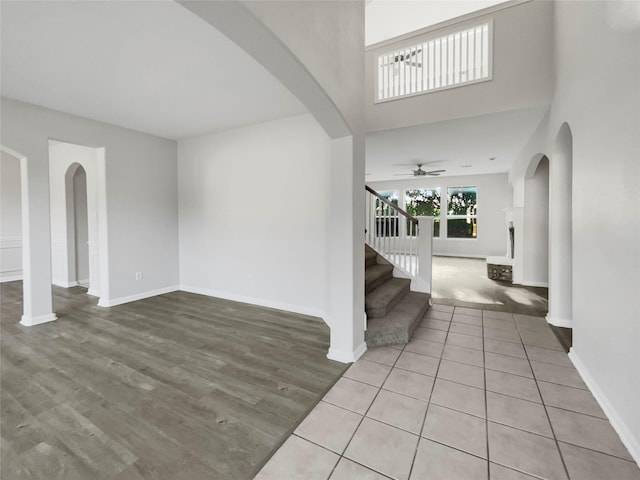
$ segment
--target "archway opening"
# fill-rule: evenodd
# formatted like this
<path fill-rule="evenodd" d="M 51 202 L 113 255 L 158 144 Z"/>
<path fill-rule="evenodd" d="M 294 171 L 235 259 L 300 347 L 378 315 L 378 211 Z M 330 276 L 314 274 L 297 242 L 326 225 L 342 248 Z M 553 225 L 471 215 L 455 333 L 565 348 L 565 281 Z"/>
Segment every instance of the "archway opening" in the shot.
<path fill-rule="evenodd" d="M 51 222 L 52 284 L 64 288 L 79 286 L 86 288 L 89 295 L 101 296 L 101 271 L 100 238 L 100 226 L 101 210 L 99 198 L 99 182 L 100 162 L 104 155 L 104 149 L 90 147 L 58 141 L 50 140 L 49 145 L 50 162 L 49 167 L 50 204 Z"/>
<path fill-rule="evenodd" d="M 88 289 L 90 284 L 89 249 L 88 245 L 89 239 L 87 196 L 87 177 L 85 169 L 80 164 L 73 164 L 65 175 L 67 247 L 68 279 L 69 286 L 81 286 Z"/>
<path fill-rule="evenodd" d="M 560 128 L 556 138 L 553 154 L 551 158 L 549 176 L 550 221 L 549 242 L 549 311 L 547 319 L 550 324 L 560 327 L 572 328 L 573 279 L 572 270 L 573 266 L 572 255 L 572 174 L 573 152 L 573 139 L 571 130 L 568 124 L 564 123 Z"/>
<path fill-rule="evenodd" d="M 541 154 L 535 156 L 530 163 L 525 180 L 524 220 L 523 271 L 523 277 L 522 284 L 526 286 L 547 288 L 549 284 L 548 272 L 549 256 L 549 173 L 550 165 L 548 156 Z"/>

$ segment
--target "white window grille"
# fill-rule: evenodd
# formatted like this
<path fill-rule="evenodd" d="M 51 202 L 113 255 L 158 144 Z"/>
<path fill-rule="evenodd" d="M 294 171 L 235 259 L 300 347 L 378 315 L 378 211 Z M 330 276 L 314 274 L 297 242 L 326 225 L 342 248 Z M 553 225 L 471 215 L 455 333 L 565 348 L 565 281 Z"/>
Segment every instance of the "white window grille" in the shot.
<path fill-rule="evenodd" d="M 456 30 L 446 34 L 430 38 L 421 43 L 377 56 L 377 102 L 384 101 L 487 80 L 492 79 L 492 25 L 490 21 Z"/>

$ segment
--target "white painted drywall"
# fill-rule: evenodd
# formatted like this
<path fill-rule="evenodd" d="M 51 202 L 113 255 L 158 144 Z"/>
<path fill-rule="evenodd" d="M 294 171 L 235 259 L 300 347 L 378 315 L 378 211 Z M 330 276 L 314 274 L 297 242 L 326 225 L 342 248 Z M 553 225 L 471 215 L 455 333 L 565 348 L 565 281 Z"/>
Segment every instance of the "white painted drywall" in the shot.
<path fill-rule="evenodd" d="M 533 177 L 525 181 L 525 193 L 523 239 L 524 243 L 523 247 L 524 275 L 522 283 L 529 286 L 548 286 L 549 231 L 549 163 L 546 157 L 540 161 Z"/>
<path fill-rule="evenodd" d="M 531 159 L 536 154 L 553 152 L 556 136 L 566 121 L 572 131 L 572 195 L 573 343 L 571 357 L 635 459 L 640 463 L 640 348 L 640 190 L 638 186 L 640 179 L 640 87 L 640 5 L 636 2 L 554 2 L 555 70 L 556 89 L 549 117 L 540 128 L 536 141 L 528 142 L 510 176 L 515 185 L 520 183 Z M 555 162 L 551 154 L 550 167 Z"/>
<path fill-rule="evenodd" d="M 640 347 L 640 190 L 640 134 L 640 18 L 638 6 L 628 2 L 555 2 L 555 20 L 557 84 L 554 103 L 556 132 L 562 121 L 568 121 L 573 134 L 573 293 L 574 352 L 606 398 L 613 411 L 610 418 L 631 445 L 636 461 L 640 462 Z M 607 192 L 606 202 L 595 192 Z"/>
<path fill-rule="evenodd" d="M 51 313 L 51 267 L 49 215 L 49 138 L 71 143 L 105 148 L 106 215 L 108 221 L 108 285 L 101 285 L 101 293 L 106 301 L 113 302 L 136 295 L 140 296 L 176 287 L 178 283 L 177 182 L 176 142 L 122 128 L 3 98 L 2 103 L 2 144 L 28 158 L 29 224 L 31 242 L 33 315 L 38 316 Z M 144 272 L 143 280 L 135 281 L 135 272 Z"/>
<path fill-rule="evenodd" d="M 333 2 L 319 1 L 291 2 L 270 1 L 242 1 L 247 8 L 286 45 L 306 68 L 329 96 L 344 118 L 352 133 L 362 133 L 364 126 L 364 110 L 362 90 L 364 82 L 364 2 L 338 1 Z"/>
<path fill-rule="evenodd" d="M 365 14 L 365 44 L 369 45 L 448 20 L 485 8 L 504 2 L 504 0 L 430 0 L 426 1 L 404 0 L 373 0 L 366 3 Z"/>
<path fill-rule="evenodd" d="M 489 81 L 376 104 L 374 102 L 374 75 L 376 75 L 377 55 L 387 53 L 395 48 L 407 47 L 416 43 L 413 39 L 367 49 L 365 62 L 365 113 L 368 132 L 402 127 L 528 107 L 548 105 L 552 97 L 553 81 L 552 71 L 553 67 L 553 21 L 553 2 L 533 1 L 500 10 L 490 15 L 478 16 L 479 20 L 493 19 L 494 34 L 493 65 L 493 79 Z"/>
<path fill-rule="evenodd" d="M 503 209 L 512 206 L 512 191 L 507 179 L 507 173 L 501 174 L 442 177 L 433 177 L 417 179 L 366 183 L 376 191 L 398 190 L 403 191 L 407 189 L 441 187 L 441 202 L 442 209 L 441 237 L 433 239 L 433 254 L 440 255 L 470 257 L 503 256 L 507 255 L 507 245 L 508 233 Z M 448 187 L 471 186 L 477 186 L 478 215 L 478 235 L 476 239 L 465 239 L 445 238 L 443 229 L 446 192 Z"/>
<path fill-rule="evenodd" d="M 20 160 L 2 151 L 0 159 L 0 282 L 18 280 L 22 279 L 22 246 L 21 197 L 21 183 Z"/>
<path fill-rule="evenodd" d="M 313 117 L 308 114 L 204 136 L 178 141 L 180 217 L 180 285 L 187 290 L 320 316 L 325 314 L 325 240 L 327 216 L 330 145 L 329 139 Z"/>

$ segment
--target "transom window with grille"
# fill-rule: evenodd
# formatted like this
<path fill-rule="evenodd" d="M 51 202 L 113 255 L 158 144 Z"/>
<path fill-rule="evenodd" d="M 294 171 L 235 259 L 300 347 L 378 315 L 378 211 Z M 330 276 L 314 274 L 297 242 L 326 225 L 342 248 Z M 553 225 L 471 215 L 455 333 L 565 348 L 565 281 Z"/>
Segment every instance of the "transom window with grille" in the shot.
<path fill-rule="evenodd" d="M 477 186 L 464 186 L 462 187 L 449 187 L 447 190 L 447 238 L 477 238 Z"/>
<path fill-rule="evenodd" d="M 378 55 L 377 60 L 377 92 L 376 101 L 379 102 L 477 82 L 491 80 L 492 76 L 492 21 L 453 30 L 428 39 L 423 42 Z"/>

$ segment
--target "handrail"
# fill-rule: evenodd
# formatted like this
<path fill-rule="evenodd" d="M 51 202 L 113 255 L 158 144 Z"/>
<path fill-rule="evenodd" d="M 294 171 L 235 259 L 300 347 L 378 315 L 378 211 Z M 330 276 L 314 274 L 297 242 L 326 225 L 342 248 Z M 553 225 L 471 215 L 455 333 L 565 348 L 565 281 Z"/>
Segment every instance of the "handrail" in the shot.
<path fill-rule="evenodd" d="M 418 219 L 407 213 L 407 212 L 396 205 L 389 201 L 367 185 L 365 185 L 366 190 L 387 205 L 400 213 L 404 216 L 408 218 L 410 221 L 416 225 L 418 225 Z"/>
<path fill-rule="evenodd" d="M 411 290 L 426 293 L 431 293 L 433 217 L 424 216 L 414 217 L 393 203 L 365 184 L 365 242 L 379 254 L 394 266 L 394 275 L 411 279 Z"/>

